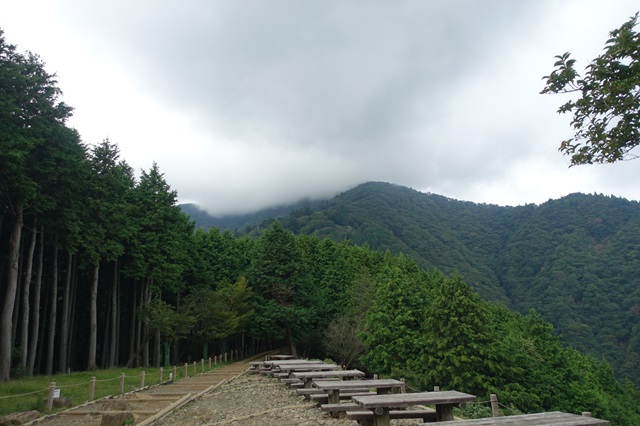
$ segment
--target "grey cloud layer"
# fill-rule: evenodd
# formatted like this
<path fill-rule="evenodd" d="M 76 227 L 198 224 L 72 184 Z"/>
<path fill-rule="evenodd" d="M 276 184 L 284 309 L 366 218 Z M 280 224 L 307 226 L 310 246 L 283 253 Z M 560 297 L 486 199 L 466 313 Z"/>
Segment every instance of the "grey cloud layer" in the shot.
<path fill-rule="evenodd" d="M 429 190 L 448 188 L 455 194 L 465 194 L 465 189 L 504 178 L 516 163 L 540 154 L 540 144 L 554 157 L 556 140 L 535 140 L 546 136 L 535 124 L 540 110 L 528 110 L 541 85 L 542 72 L 528 75 L 522 52 L 532 48 L 551 2 L 479 1 L 339 1 L 257 0 L 160 2 L 156 1 L 125 2 L 118 0 L 95 5 L 67 1 L 65 12 L 76 17 L 71 24 L 92 38 L 97 50 L 124 65 L 138 84 L 161 104 L 188 114 L 209 141 L 208 149 L 192 162 L 191 173 L 167 166 L 181 193 L 212 208 L 232 210 L 250 198 L 248 209 L 310 195 L 331 193 L 366 180 L 383 180 Z M 236 174 L 226 167 L 243 163 L 229 151 L 244 157 L 246 167 Z"/>

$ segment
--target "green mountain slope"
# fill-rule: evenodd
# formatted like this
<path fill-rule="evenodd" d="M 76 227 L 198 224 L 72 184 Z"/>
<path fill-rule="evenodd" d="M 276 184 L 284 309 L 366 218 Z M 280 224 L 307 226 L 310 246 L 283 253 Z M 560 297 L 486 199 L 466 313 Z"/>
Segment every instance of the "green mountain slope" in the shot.
<path fill-rule="evenodd" d="M 558 200 L 551 200 L 539 206 L 503 207 L 458 201 L 437 195 L 421 193 L 408 188 L 384 183 L 367 183 L 342 194 L 315 210 L 299 210 L 282 220 L 286 227 L 297 233 L 308 233 L 339 240 L 344 238 L 379 249 L 404 254 L 416 259 L 422 266 L 437 268 L 447 273 L 458 272 L 486 299 L 502 303 L 523 313 L 534 308 L 555 326 L 566 342 L 583 352 L 607 359 L 621 376 L 640 382 L 640 290 L 640 204 L 619 198 L 594 195 L 573 194 Z"/>
<path fill-rule="evenodd" d="M 581 351 L 609 361 L 619 375 L 640 383 L 640 276 L 640 203 L 601 195 L 574 194 L 538 205 L 507 207 L 465 202 L 386 183 L 370 182 L 345 192 L 330 200 L 297 209 L 279 219 L 286 228 L 298 234 L 312 234 L 337 240 L 347 239 L 380 250 L 403 254 L 414 259 L 424 268 L 436 268 L 448 274 L 457 272 L 486 299 L 497 302 L 524 313 L 533 308 L 540 312 L 561 334 L 565 342 Z M 257 233 L 257 226 L 249 226 L 244 233 Z"/>

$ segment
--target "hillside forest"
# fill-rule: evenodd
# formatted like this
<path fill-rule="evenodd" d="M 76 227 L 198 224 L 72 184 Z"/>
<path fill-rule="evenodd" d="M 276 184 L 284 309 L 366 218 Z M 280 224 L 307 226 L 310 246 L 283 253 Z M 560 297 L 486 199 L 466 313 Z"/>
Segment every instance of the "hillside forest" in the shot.
<path fill-rule="evenodd" d="M 402 186 L 370 182 L 314 206 L 295 209 L 291 214 L 280 219 L 284 227 L 295 233 L 311 234 L 340 241 L 344 239 L 396 254 L 403 253 L 427 270 L 436 269 L 449 274 L 456 272 L 485 299 L 525 314 L 533 308 L 552 324 L 565 343 L 581 351 L 612 363 L 617 376 L 640 384 L 640 290 L 638 283 L 640 272 L 640 203 L 610 196 L 573 194 L 538 205 L 504 207 L 460 201 L 433 194 L 425 194 Z M 246 229 L 250 235 L 257 227 L 250 225 Z"/>
<path fill-rule="evenodd" d="M 93 146 L 84 144 L 77 132 L 65 124 L 73 109 L 59 101 L 60 90 L 37 54 L 21 54 L 0 35 L 0 304 L 0 380 L 5 381 L 27 375 L 48 374 L 116 366 L 156 366 L 188 361 L 231 350 L 285 345 L 297 355 L 324 357 L 383 376 L 404 377 L 411 389 L 455 389 L 476 394 L 481 400 L 492 392 L 513 412 L 557 410 L 579 413 L 585 410 L 620 425 L 640 424 L 639 394 L 632 382 L 619 380 L 608 362 L 564 345 L 551 324 L 535 310 L 519 313 L 506 303 L 487 301 L 486 286 L 467 270 L 437 269 L 414 259 L 411 250 L 405 254 L 373 249 L 376 239 L 366 242 L 345 235 L 336 241 L 319 232 L 295 234 L 278 221 L 242 236 L 215 228 L 197 229 L 177 204 L 177 197 L 156 163 L 138 177 L 120 156 L 117 145 L 107 139 Z M 500 261 L 506 277 L 516 265 Z"/>

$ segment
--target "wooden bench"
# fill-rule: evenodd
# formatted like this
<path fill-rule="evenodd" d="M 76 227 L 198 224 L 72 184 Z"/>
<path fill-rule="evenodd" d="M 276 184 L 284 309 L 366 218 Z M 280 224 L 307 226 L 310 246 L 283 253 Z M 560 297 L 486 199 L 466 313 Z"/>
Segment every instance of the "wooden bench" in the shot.
<path fill-rule="evenodd" d="M 333 403 L 338 403 L 340 399 L 340 395 L 344 392 L 352 392 L 357 389 L 366 389 L 375 390 L 377 394 L 382 394 L 396 391 L 396 392 L 400 391 L 404 388 L 405 383 L 401 381 L 393 379 L 367 379 L 365 380 L 347 380 L 349 381 L 322 380 L 314 381 L 313 386 L 327 393 L 329 397 L 328 402 Z"/>
<path fill-rule="evenodd" d="M 453 407 L 461 403 L 475 401 L 477 396 L 456 391 L 439 391 L 435 392 L 427 392 L 362 396 L 353 396 L 353 402 L 359 404 L 363 409 L 372 410 L 374 414 L 374 422 L 376 426 L 390 426 L 390 419 L 389 414 L 391 410 L 408 407 L 429 405 L 435 405 L 436 411 L 436 421 L 441 421 L 454 420 L 453 411 Z"/>
<path fill-rule="evenodd" d="M 310 399 L 310 396 L 316 394 L 326 394 L 325 392 L 319 389 L 313 388 L 299 388 L 301 389 L 297 389 L 297 394 L 301 396 L 303 396 L 307 399 Z"/>
<path fill-rule="evenodd" d="M 312 372 L 295 372 L 291 374 L 292 377 L 299 378 L 305 383 L 305 387 L 312 387 L 313 380 L 329 380 L 342 379 L 349 380 L 365 376 L 365 373 L 359 370 L 336 370 L 332 371 Z"/>
<path fill-rule="evenodd" d="M 426 409 L 404 410 L 389 410 L 389 419 L 411 419 L 416 418 L 420 419 L 424 422 L 436 422 L 436 412 L 434 409 L 424 408 Z M 346 414 L 348 419 L 358 421 L 359 425 L 374 426 L 374 412 L 369 410 L 364 410 L 356 404 L 359 410 L 349 411 Z"/>
<path fill-rule="evenodd" d="M 296 372 L 323 371 L 339 370 L 340 367 L 338 365 L 325 363 L 304 363 L 302 364 L 293 364 L 275 365 L 273 368 L 275 372 L 286 373 L 289 377 L 293 377 L 292 374 Z"/>
<path fill-rule="evenodd" d="M 439 425 L 462 426 L 477 426 L 500 425 L 515 425 L 538 426 L 605 426 L 610 425 L 609 421 L 604 420 L 591 417 L 561 412 L 547 412 L 543 413 L 488 418 L 440 422 Z"/>
<path fill-rule="evenodd" d="M 326 392 L 322 390 L 315 388 L 300 388 L 295 390 L 299 396 L 304 396 L 307 400 L 313 395 L 321 395 L 328 396 Z M 360 388 L 358 389 L 353 389 L 349 392 L 361 395 L 375 394 L 375 392 L 370 392 L 369 388 Z M 350 394 L 347 391 L 346 394 Z"/>
<path fill-rule="evenodd" d="M 348 400 L 355 396 L 375 395 L 377 393 L 367 390 L 362 390 L 358 391 L 342 392 L 339 396 L 340 400 Z M 329 395 L 323 392 L 322 394 L 314 394 L 310 395 L 310 399 L 314 402 L 321 404 L 325 404 L 329 402 Z"/>
<path fill-rule="evenodd" d="M 298 384 L 304 385 L 300 379 L 290 378 L 281 378 L 280 381 L 281 382 L 288 385 L 300 383 Z"/>
<path fill-rule="evenodd" d="M 322 411 L 329 412 L 337 412 L 358 411 L 362 411 L 361 407 L 355 403 L 347 402 L 348 403 L 321 404 Z"/>

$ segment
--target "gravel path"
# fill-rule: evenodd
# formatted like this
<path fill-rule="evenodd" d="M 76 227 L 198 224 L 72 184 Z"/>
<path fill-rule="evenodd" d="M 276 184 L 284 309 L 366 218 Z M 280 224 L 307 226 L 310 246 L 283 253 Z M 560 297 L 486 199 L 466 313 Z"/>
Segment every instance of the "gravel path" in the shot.
<path fill-rule="evenodd" d="M 228 380 L 207 393 L 189 402 L 152 424 L 160 426 L 205 426 L 224 425 L 247 426 L 348 426 L 359 426 L 356 421 L 335 418 L 321 410 L 319 406 L 297 395 L 296 390 L 287 386 L 276 379 L 259 374 L 247 373 L 248 364 L 238 363 L 224 368 L 226 375 L 221 371 L 212 374 L 221 374 L 220 378 Z M 128 411 L 141 409 L 158 411 L 170 403 L 159 401 L 157 407 L 147 402 L 137 407 L 136 404 L 152 397 L 154 393 L 165 393 L 172 390 L 173 386 L 155 386 L 150 389 L 110 400 L 101 400 L 82 409 L 83 415 L 66 415 L 60 414 L 39 419 L 33 422 L 39 426 L 100 426 L 102 422 L 98 412 L 105 410 L 112 412 Z M 392 420 L 392 426 L 416 425 L 420 421 L 416 420 Z M 183 382 L 177 382 L 176 387 L 206 379 L 206 375 L 196 377 Z M 139 423 L 144 417 L 136 415 L 135 424 Z"/>
<path fill-rule="evenodd" d="M 341 425 L 358 426 L 357 422 L 346 419 L 337 419 L 324 412 L 316 405 L 297 395 L 296 391 L 274 379 L 257 374 L 244 374 L 227 383 L 210 393 L 185 405 L 168 416 L 158 421 L 157 425 L 168 426 L 211 426 L 218 425 L 251 426 L 294 426 Z M 419 422 L 412 420 L 394 420 L 392 425 L 414 425 Z"/>

